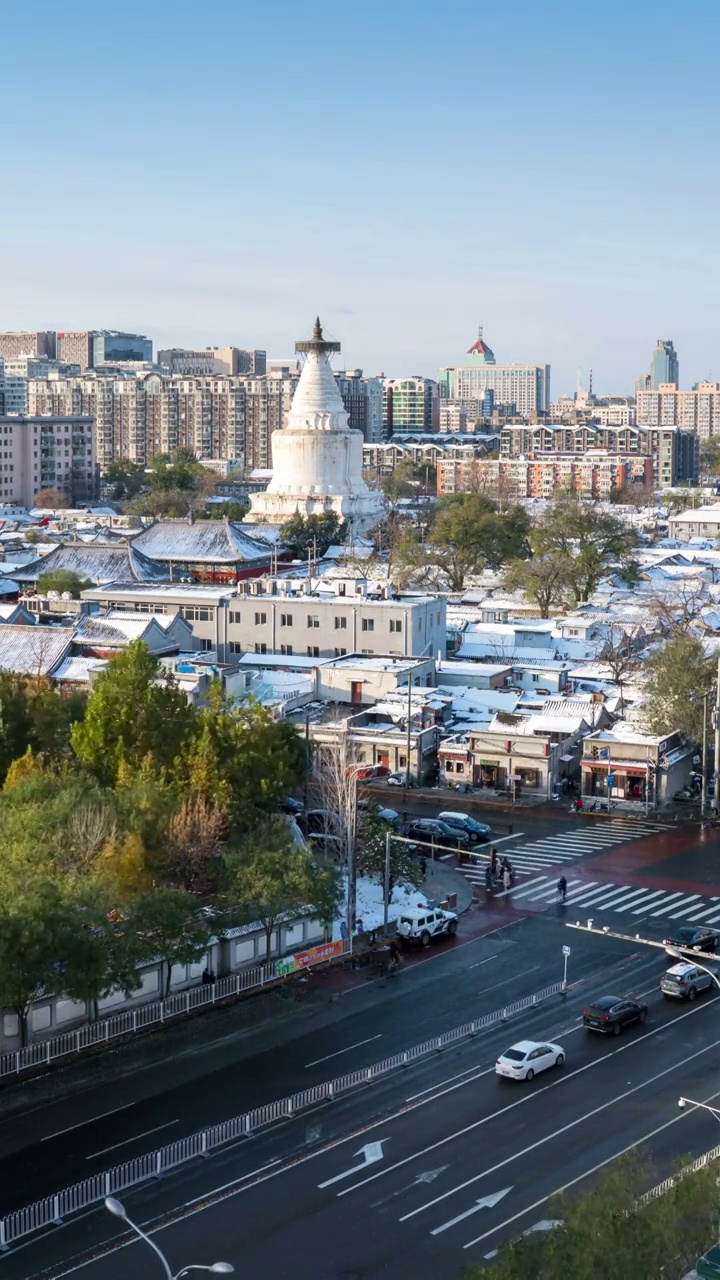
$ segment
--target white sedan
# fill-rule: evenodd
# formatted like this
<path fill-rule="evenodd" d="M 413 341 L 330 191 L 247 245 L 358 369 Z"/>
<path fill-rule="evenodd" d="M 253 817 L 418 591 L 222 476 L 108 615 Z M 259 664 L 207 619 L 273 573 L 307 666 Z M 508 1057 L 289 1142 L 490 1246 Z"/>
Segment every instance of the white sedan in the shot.
<path fill-rule="evenodd" d="M 502 1054 L 496 1062 L 496 1074 L 501 1077 L 528 1081 L 533 1079 L 536 1074 L 549 1068 L 562 1066 L 565 1060 L 564 1050 L 558 1044 L 525 1040 L 517 1043 Z"/>

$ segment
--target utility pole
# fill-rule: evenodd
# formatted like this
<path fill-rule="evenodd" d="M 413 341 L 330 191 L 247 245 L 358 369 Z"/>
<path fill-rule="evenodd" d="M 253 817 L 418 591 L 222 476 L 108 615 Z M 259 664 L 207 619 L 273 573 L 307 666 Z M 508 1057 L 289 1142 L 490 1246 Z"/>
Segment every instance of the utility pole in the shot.
<path fill-rule="evenodd" d="M 383 938 L 387 938 L 389 906 L 390 886 L 391 840 L 392 836 L 390 831 L 386 832 L 385 851 L 384 888 L 383 934 Z"/>
<path fill-rule="evenodd" d="M 702 745 L 701 782 L 701 822 L 704 818 L 707 798 L 707 723 L 708 701 L 708 692 L 703 694 L 703 722 Z"/>
<path fill-rule="evenodd" d="M 353 779 L 353 801 L 351 809 L 347 848 L 348 852 L 347 867 L 348 883 L 346 920 L 350 955 L 353 955 L 353 941 L 356 911 L 356 892 L 357 888 L 356 879 L 357 831 L 358 797 L 358 777 L 356 769 Z"/>
<path fill-rule="evenodd" d="M 411 729 L 412 707 L 412 673 L 408 674 L 408 694 L 407 717 L 406 767 L 406 789 L 410 787 L 411 750 Z"/>
<path fill-rule="evenodd" d="M 307 827 L 308 795 L 310 760 L 309 726 L 310 720 L 309 712 L 306 712 L 305 721 L 305 768 L 304 791 L 304 810 L 303 819 L 304 833 L 307 839 L 308 832 Z"/>
<path fill-rule="evenodd" d="M 713 794 L 713 808 L 719 809 L 718 800 L 720 792 L 720 650 L 718 656 L 718 670 L 715 697 L 714 718 L 713 723 L 714 731 Z"/>

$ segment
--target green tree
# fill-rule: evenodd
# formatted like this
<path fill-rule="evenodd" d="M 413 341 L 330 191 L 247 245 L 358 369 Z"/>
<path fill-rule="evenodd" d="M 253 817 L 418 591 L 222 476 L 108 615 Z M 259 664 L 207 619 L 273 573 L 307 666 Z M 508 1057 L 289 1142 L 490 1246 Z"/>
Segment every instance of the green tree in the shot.
<path fill-rule="evenodd" d="M 40 594 L 46 594 L 51 591 L 70 594 L 73 599 L 79 599 L 82 591 L 90 588 L 95 585 L 90 579 L 82 579 L 75 573 L 69 570 L 55 569 L 41 575 L 38 580 L 38 590 Z"/>
<path fill-rule="evenodd" d="M 10 1009 L 17 1015 L 22 1046 L 27 1042 L 27 1023 L 31 1005 L 47 991 L 57 990 L 63 935 L 66 918 L 60 893 L 57 887 L 49 883 L 22 888 L 16 884 L 14 893 L 5 889 L 0 898 L 0 1008 Z"/>
<path fill-rule="evenodd" d="M 711 690 L 715 676 L 716 662 L 714 658 L 706 655 L 702 641 L 693 635 L 679 635 L 671 638 L 647 657 L 643 665 L 646 682 L 644 686 L 642 710 L 645 729 L 660 736 L 677 730 L 696 742 L 702 740 L 703 695 Z"/>
<path fill-rule="evenodd" d="M 204 513 L 205 517 L 210 519 L 217 520 L 226 519 L 232 522 L 241 522 L 250 509 L 247 505 L 232 499 L 228 499 L 222 502 L 215 502 L 207 504 Z"/>
<path fill-rule="evenodd" d="M 384 880 L 386 865 L 387 835 L 394 835 L 391 829 L 379 816 L 377 804 L 372 800 L 359 817 L 357 833 L 357 864 L 361 874 L 374 875 Z M 390 888 L 399 883 L 418 887 L 423 879 L 421 864 L 411 845 L 402 840 L 394 840 L 390 838 Z"/>
<path fill-rule="evenodd" d="M 74 724 L 71 731 L 71 743 L 78 760 L 104 785 L 114 785 L 122 762 L 132 770 L 139 769 L 144 759 L 149 756 L 155 769 L 169 767 L 190 741 L 196 726 L 196 714 L 183 693 L 171 678 L 158 682 L 159 662 L 141 641 L 134 641 L 98 676 L 89 699 L 84 720 Z"/>
<path fill-rule="evenodd" d="M 504 585 L 507 591 L 520 591 L 537 606 L 541 618 L 549 618 L 552 610 L 561 606 L 572 592 L 572 588 L 566 556 L 551 553 L 543 556 L 538 555 L 526 560 L 514 560 L 510 562 L 504 580 Z"/>
<path fill-rule="evenodd" d="M 559 557 L 565 560 L 574 603 L 587 601 L 604 577 L 614 568 L 626 582 L 631 584 L 637 580 L 637 566 L 634 554 L 639 542 L 637 533 L 614 515 L 590 504 L 584 504 L 571 497 L 558 500 L 547 509 L 534 525 L 531 534 L 531 543 L 534 555 Z"/>
<path fill-rule="evenodd" d="M 700 453 L 700 467 L 702 475 L 715 476 L 720 475 L 720 441 L 711 437 L 701 442 Z"/>
<path fill-rule="evenodd" d="M 98 1001 L 120 988 L 128 996 L 140 986 L 137 967 L 148 954 L 142 955 L 137 936 L 103 883 L 97 880 L 81 882 L 67 898 L 65 909 L 65 925 L 61 942 L 61 973 L 59 978 L 64 995 L 90 1006 L 91 1021 L 98 1018 Z"/>
<path fill-rule="evenodd" d="M 165 968 L 164 995 L 169 995 L 173 965 L 197 962 L 207 951 L 210 935 L 210 928 L 195 898 L 181 888 L 162 887 L 152 889 L 140 896 L 132 906 L 130 922 L 146 958 L 157 956 L 163 961 Z"/>
<path fill-rule="evenodd" d="M 267 821 L 254 832 L 253 836 L 228 856 L 228 896 L 248 921 L 258 921 L 264 926 L 267 954 L 270 958 L 272 934 L 282 917 L 291 919 L 308 912 L 323 921 L 331 921 L 340 901 L 340 881 L 337 867 L 325 859 L 318 857 L 309 847 L 299 847 L 293 839 L 285 822 L 278 818 Z"/>
<path fill-rule="evenodd" d="M 459 493 L 440 499 L 436 518 L 431 528 L 428 540 L 430 548 L 441 555 L 441 563 L 447 575 L 451 591 L 463 590 L 467 576 L 481 573 L 485 568 L 498 569 L 510 560 L 524 558 L 528 553 L 529 518 L 522 507 L 515 506 L 499 512 L 495 502 L 483 494 Z"/>
<path fill-rule="evenodd" d="M 549 1219 L 561 1224 L 546 1233 L 534 1233 L 502 1246 L 492 1263 L 468 1267 L 465 1280 L 526 1280 L 530 1275 L 535 1280 L 615 1280 L 618 1276 L 658 1280 L 663 1276 L 683 1276 L 716 1236 L 717 1191 L 714 1166 L 678 1177 L 665 1193 L 642 1202 L 638 1194 L 653 1181 L 652 1165 L 638 1153 L 618 1158 L 590 1190 L 580 1197 L 560 1196 L 550 1200 L 546 1211 Z"/>
<path fill-rule="evenodd" d="M 110 463 L 103 476 L 105 482 L 114 486 L 113 493 L 113 499 L 117 501 L 137 496 L 146 483 L 145 468 L 132 462 L 128 459 L 121 458 Z"/>
<path fill-rule="evenodd" d="M 342 542 L 347 534 L 347 526 L 334 511 L 326 511 L 320 514 L 313 514 L 305 517 L 297 510 L 292 518 L 283 526 L 283 540 L 296 558 L 306 559 L 309 552 L 318 557 L 322 556 L 330 546 Z"/>

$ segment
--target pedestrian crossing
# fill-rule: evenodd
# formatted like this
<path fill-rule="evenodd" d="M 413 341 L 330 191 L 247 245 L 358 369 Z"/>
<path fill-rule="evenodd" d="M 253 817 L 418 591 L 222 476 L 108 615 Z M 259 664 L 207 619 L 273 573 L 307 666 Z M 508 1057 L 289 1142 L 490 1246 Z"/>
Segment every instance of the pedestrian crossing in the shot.
<path fill-rule="evenodd" d="M 577 910 L 579 920 L 610 912 L 629 923 L 637 916 L 660 925 L 678 919 L 681 923 L 714 925 L 720 923 L 720 896 L 676 891 L 609 883 L 601 884 L 597 882 L 568 878 L 565 906 Z M 560 902 L 556 878 L 552 876 L 538 876 L 512 889 L 495 894 L 493 899 L 510 898 L 512 905 L 520 909 L 547 906 Z"/>
<path fill-rule="evenodd" d="M 501 856 L 508 856 L 516 872 L 530 874 L 569 863 L 635 839 L 644 838 L 669 829 L 667 825 L 646 823 L 633 819 L 598 820 L 591 825 L 576 829 L 566 827 L 561 833 L 530 841 L 519 841 L 517 845 L 503 841 Z M 472 863 L 464 863 L 461 869 L 471 883 L 484 885 L 486 865 L 489 859 L 491 846 L 487 845 L 472 854 Z"/>

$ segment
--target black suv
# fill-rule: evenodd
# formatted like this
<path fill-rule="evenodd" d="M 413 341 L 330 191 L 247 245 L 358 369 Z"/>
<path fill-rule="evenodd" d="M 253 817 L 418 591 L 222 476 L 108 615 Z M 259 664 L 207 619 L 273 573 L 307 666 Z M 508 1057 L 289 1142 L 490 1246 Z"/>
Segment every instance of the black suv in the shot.
<path fill-rule="evenodd" d="M 584 1010 L 582 1020 L 585 1028 L 607 1034 L 619 1035 L 625 1026 L 635 1022 L 644 1023 L 647 1017 L 647 1006 L 626 998 L 609 995 L 600 997 Z"/>
<path fill-rule="evenodd" d="M 458 828 L 437 819 L 426 819 L 420 818 L 412 821 L 408 826 L 407 835 L 409 839 L 420 841 L 427 844 L 436 844 L 458 849 L 469 846 L 469 836 Z"/>
<path fill-rule="evenodd" d="M 691 952 L 695 951 L 710 952 L 717 951 L 720 940 L 717 931 L 705 926 L 686 926 L 678 928 L 671 937 L 663 939 L 664 945 L 672 947 L 681 952 Z"/>

